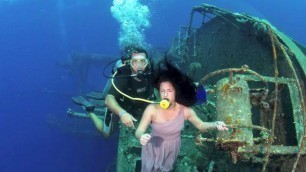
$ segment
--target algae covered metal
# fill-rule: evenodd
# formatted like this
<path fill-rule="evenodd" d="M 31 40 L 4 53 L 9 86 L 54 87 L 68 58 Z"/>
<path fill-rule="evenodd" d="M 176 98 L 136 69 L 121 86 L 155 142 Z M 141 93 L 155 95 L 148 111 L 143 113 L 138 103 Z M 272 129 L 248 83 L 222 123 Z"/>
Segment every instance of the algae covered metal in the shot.
<path fill-rule="evenodd" d="M 227 152 L 231 160 L 231 164 L 222 153 L 221 155 L 210 159 L 214 167 L 207 166 L 203 169 L 217 169 L 221 171 L 264 171 L 268 170 L 275 171 L 302 171 L 306 168 L 305 157 L 300 156 L 306 153 L 305 142 L 305 98 L 306 58 L 305 53 L 306 48 L 279 31 L 267 21 L 243 14 L 231 13 L 211 5 L 203 4 L 192 9 L 189 26 L 187 27 L 184 39 L 180 36 L 172 47 L 172 54 L 178 54 L 186 65 L 194 63 L 201 64 L 195 71 L 189 72 L 194 79 L 207 86 L 211 86 L 210 97 L 208 104 L 202 107 L 203 118 L 210 118 L 210 120 L 223 120 L 231 128 L 229 133 L 217 133 L 208 138 L 206 134 L 197 135 L 196 144 L 203 147 L 203 156 L 207 159 L 206 151 L 209 144 L 214 143 L 216 148 L 215 152 L 222 151 Z M 203 16 L 203 24 L 198 28 L 192 28 L 193 15 L 197 13 Z"/>

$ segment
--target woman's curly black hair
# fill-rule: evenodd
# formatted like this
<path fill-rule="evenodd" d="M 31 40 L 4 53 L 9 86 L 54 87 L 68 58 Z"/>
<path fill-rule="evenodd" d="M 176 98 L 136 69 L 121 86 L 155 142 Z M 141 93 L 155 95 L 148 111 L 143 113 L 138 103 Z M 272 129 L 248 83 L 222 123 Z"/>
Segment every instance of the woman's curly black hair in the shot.
<path fill-rule="evenodd" d="M 175 89 L 176 93 L 175 97 L 176 101 L 177 102 L 187 107 L 192 106 L 196 103 L 196 86 L 191 78 L 181 72 L 175 67 L 173 66 L 166 56 L 162 63 L 159 63 L 158 68 L 158 70 L 155 76 L 154 84 L 155 88 L 159 90 L 161 82 L 167 82 L 167 81 L 172 83 Z"/>

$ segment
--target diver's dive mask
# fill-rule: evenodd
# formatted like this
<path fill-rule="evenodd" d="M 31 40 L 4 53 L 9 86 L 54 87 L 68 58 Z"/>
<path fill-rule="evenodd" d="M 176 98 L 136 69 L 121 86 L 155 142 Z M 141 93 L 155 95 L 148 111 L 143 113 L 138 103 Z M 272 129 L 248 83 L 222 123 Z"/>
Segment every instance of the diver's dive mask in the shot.
<path fill-rule="evenodd" d="M 147 58 L 143 59 L 131 59 L 130 61 L 130 65 L 134 68 L 143 68 L 144 69 L 148 64 L 149 63 Z"/>
<path fill-rule="evenodd" d="M 169 108 L 171 105 L 170 101 L 168 100 L 170 99 L 166 99 L 166 98 L 162 100 L 161 99 L 160 103 L 159 103 L 161 108 L 165 110 Z"/>

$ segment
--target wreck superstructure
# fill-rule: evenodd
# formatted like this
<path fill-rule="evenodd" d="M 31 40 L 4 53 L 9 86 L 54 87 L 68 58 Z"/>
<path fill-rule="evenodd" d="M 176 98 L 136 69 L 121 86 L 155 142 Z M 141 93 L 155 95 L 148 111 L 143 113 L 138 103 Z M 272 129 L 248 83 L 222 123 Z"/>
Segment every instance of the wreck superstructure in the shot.
<path fill-rule="evenodd" d="M 176 164 L 175 171 L 303 171 L 306 167 L 306 150 L 305 123 L 306 111 L 305 104 L 306 98 L 305 94 L 306 68 L 306 48 L 279 31 L 268 22 L 248 15 L 228 12 L 213 6 L 203 4 L 192 9 L 189 26 L 180 28 L 179 36 L 175 40 L 169 52 L 180 58 L 180 62 L 188 66 L 186 72 L 196 81 L 206 86 L 209 96 L 206 104 L 193 107 L 202 120 L 208 121 L 223 120 L 230 128 L 229 132 L 218 132 L 198 133 L 194 127 L 187 123 L 182 134 L 182 148 Z M 122 126 L 119 141 L 117 171 L 137 171 L 141 165 L 140 156 L 141 148 L 133 133 Z M 194 14 L 203 16 L 202 25 L 197 28 L 192 27 Z"/>

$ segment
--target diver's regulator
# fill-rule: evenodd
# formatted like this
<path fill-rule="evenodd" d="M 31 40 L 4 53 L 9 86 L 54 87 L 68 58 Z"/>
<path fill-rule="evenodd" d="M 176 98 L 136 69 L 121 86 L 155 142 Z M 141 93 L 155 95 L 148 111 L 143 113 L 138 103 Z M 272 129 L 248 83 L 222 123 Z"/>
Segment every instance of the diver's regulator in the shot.
<path fill-rule="evenodd" d="M 165 110 L 166 109 L 168 109 L 171 105 L 170 101 L 168 100 L 170 99 L 166 99 L 166 98 L 162 100 L 159 102 L 160 107 Z"/>

